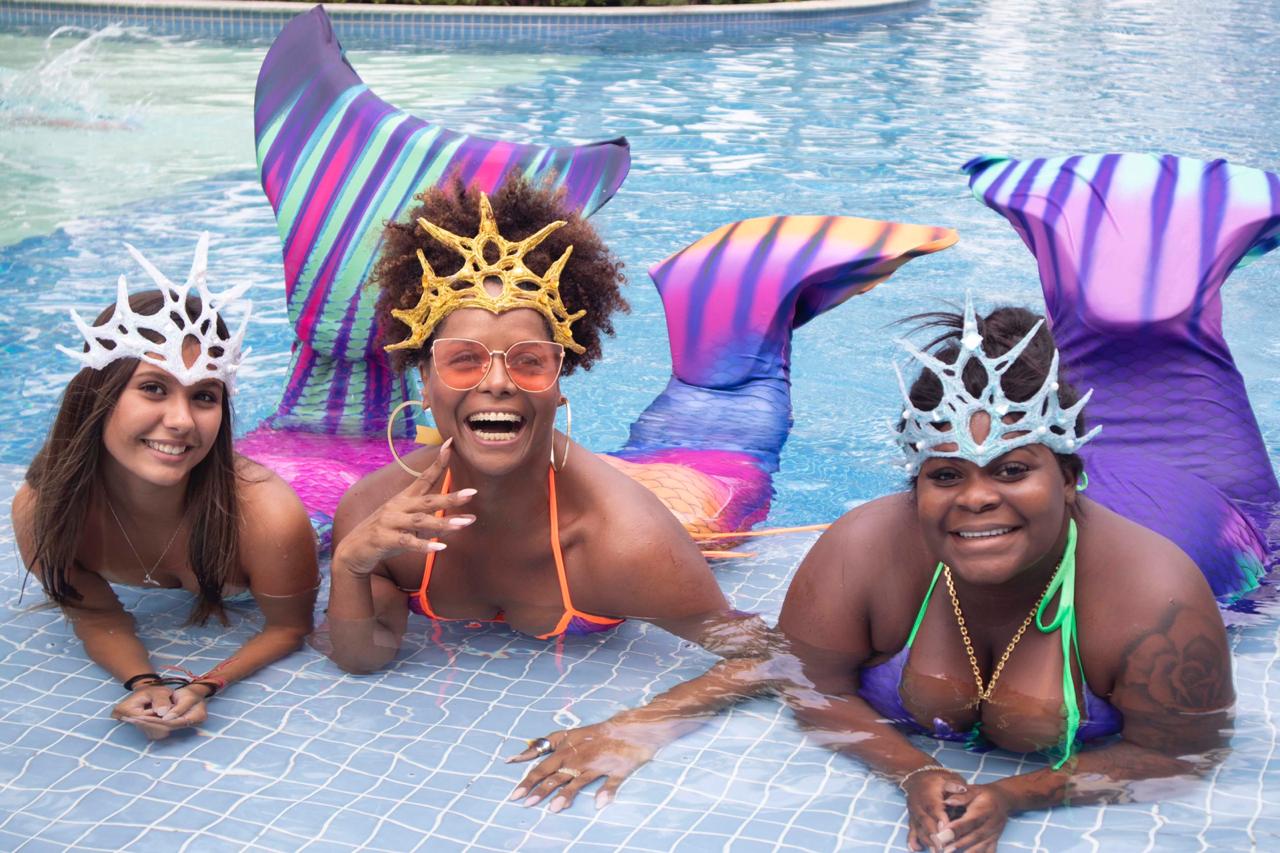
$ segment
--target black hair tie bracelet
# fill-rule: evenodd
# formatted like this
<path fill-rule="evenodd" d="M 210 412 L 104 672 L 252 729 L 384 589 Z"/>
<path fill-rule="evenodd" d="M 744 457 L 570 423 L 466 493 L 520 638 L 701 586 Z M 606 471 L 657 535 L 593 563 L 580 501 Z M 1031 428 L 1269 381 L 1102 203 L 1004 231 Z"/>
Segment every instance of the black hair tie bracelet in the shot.
<path fill-rule="evenodd" d="M 122 683 L 125 691 L 132 692 L 137 683 L 144 680 L 148 680 L 151 683 L 161 682 L 161 676 L 156 673 L 142 673 L 131 677 Z"/>

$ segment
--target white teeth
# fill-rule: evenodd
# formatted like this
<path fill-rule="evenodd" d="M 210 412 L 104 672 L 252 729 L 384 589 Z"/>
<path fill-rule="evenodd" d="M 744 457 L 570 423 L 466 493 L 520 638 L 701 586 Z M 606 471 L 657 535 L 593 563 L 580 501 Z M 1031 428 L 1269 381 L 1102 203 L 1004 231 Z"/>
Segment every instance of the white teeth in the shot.
<path fill-rule="evenodd" d="M 518 414 L 510 412 L 479 412 L 468 417 L 468 422 L 485 421 L 497 421 L 519 423 L 524 419 Z"/>
<path fill-rule="evenodd" d="M 180 456 L 188 449 L 186 445 L 168 444 L 145 439 L 144 443 L 149 447 L 162 453 L 173 456 Z"/>
<path fill-rule="evenodd" d="M 961 538 L 968 539 L 972 539 L 987 538 L 1004 535 L 1012 531 L 1015 528 L 1009 527 L 985 531 L 976 531 L 972 532 L 964 531 L 956 531 Z"/>
<path fill-rule="evenodd" d="M 512 439 L 514 434 L 509 432 L 496 433 L 479 430 L 473 430 L 475 436 L 485 441 L 504 441 Z"/>

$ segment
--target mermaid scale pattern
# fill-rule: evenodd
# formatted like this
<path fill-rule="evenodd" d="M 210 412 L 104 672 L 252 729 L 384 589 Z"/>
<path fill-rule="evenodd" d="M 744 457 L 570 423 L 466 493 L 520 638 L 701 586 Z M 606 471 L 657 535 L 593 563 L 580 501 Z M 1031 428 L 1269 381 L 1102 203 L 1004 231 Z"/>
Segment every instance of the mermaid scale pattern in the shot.
<path fill-rule="evenodd" d="M 1049 318 L 1070 380 L 1079 387 L 1096 389 L 1086 417 L 1105 429 L 1082 453 L 1090 478 L 1090 496 L 1174 541 L 1196 561 L 1220 599 L 1229 600 L 1255 587 L 1270 560 L 1265 535 L 1280 498 L 1280 490 L 1241 378 L 1223 336 L 1220 290 L 1230 272 L 1280 244 L 1280 177 L 1259 170 L 1172 156 L 1110 154 L 1021 161 L 986 157 L 965 165 L 975 196 L 1008 219 L 1037 260 Z"/>
<path fill-rule="evenodd" d="M 628 463 L 645 462 L 650 470 L 631 474 L 658 494 L 694 532 L 742 530 L 764 517 L 769 505 L 771 477 L 790 426 L 790 348 L 793 329 L 877 285 L 912 258 L 944 249 L 956 243 L 957 235 L 950 229 L 832 216 L 778 216 L 746 220 L 724 226 L 651 268 L 650 273 L 664 302 L 674 371 L 666 389 L 633 423 L 628 442 L 617 455 Z M 673 464 L 702 474 L 702 488 L 673 489 L 662 469 Z M 693 511 L 705 524 L 692 524 L 681 511 L 719 505 L 712 516 Z"/>
<path fill-rule="evenodd" d="M 561 148 L 495 142 L 459 134 L 405 114 L 374 96 L 347 63 L 323 10 L 317 8 L 290 21 L 268 53 L 258 80 L 255 121 L 262 185 L 276 213 L 283 250 L 289 313 L 297 336 L 287 385 L 276 414 L 238 442 L 238 449 L 279 472 L 300 493 L 324 542 L 332 515 L 344 491 L 365 474 L 391 461 L 383 437 L 388 413 L 410 393 L 406 378 L 394 376 L 375 336 L 372 293 L 363 287 L 378 254 L 382 221 L 401 218 L 415 193 L 452 175 L 490 192 L 513 170 L 535 180 L 555 175 L 571 203 L 587 216 L 609 200 L 627 174 L 630 153 L 625 140 Z M 604 458 L 647 487 L 694 533 L 742 530 L 765 516 L 771 495 L 770 481 L 790 425 L 789 356 L 792 329 L 881 282 L 912 257 L 946 248 L 957 240 L 952 230 L 840 217 L 773 217 L 728 224 L 650 270 L 665 304 L 675 375 L 634 425 L 625 448 Z M 406 443 L 414 431 L 405 423 Z"/>
<path fill-rule="evenodd" d="M 629 145 L 622 139 L 582 146 L 555 147 L 494 141 L 455 132 L 415 117 L 383 101 L 369 90 L 346 60 L 324 9 L 318 7 L 290 21 L 268 52 L 258 78 L 255 105 L 256 146 L 263 188 L 276 214 L 283 250 L 289 316 L 297 335 L 288 388 L 270 425 L 349 435 L 367 434 L 385 428 L 387 412 L 409 394 L 405 379 L 392 375 L 387 358 L 375 344 L 374 294 L 364 287 L 380 250 L 382 222 L 401 218 L 416 194 L 455 175 L 486 192 L 494 190 L 509 173 L 518 172 L 533 180 L 550 179 L 565 190 L 570 205 L 588 215 L 605 203 L 620 186 L 629 168 Z"/>

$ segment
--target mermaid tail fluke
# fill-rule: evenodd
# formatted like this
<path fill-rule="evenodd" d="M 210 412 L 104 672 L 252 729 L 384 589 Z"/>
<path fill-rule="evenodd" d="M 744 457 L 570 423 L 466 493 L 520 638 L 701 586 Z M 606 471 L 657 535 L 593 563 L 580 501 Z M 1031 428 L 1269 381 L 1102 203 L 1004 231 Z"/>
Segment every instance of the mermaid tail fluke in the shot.
<path fill-rule="evenodd" d="M 389 411 L 411 395 L 410 378 L 393 374 L 387 356 L 377 344 L 374 314 L 376 294 L 365 286 L 380 249 L 383 222 L 401 218 L 417 194 L 456 175 L 468 184 L 492 192 L 512 171 L 563 189 L 570 204 L 588 215 L 604 204 L 620 186 L 629 168 L 629 146 L 623 139 L 582 146 L 555 147 L 499 142 L 459 133 L 411 116 L 375 96 L 346 61 L 327 14 L 319 6 L 287 23 L 266 55 L 258 80 L 255 102 L 256 147 L 263 188 L 275 212 L 283 249 L 286 300 L 295 336 L 287 383 L 276 412 L 237 444 L 240 450 L 282 474 L 302 497 L 322 534 L 344 491 L 360 477 L 389 461 L 384 435 Z M 412 417 L 403 420 L 402 435 L 413 435 Z"/>
<path fill-rule="evenodd" d="M 792 330 L 884 280 L 909 259 L 949 247 L 958 237 L 950 229 L 883 222 L 850 217 L 782 216 L 741 221 L 719 229 L 649 269 L 665 306 L 674 373 L 666 388 L 633 423 L 627 445 L 615 454 L 623 463 L 644 463 L 646 471 L 633 464 L 627 472 L 654 490 L 694 533 L 741 530 L 763 517 L 769 506 L 771 476 L 791 424 L 790 391 L 790 350 Z"/>
<path fill-rule="evenodd" d="M 452 131 L 400 111 L 371 92 L 348 63 L 325 12 L 319 6 L 287 23 L 266 56 L 258 79 L 255 103 L 256 146 L 263 188 L 275 212 L 283 246 L 286 298 L 297 338 L 287 387 L 270 426 L 347 435 L 367 434 L 385 428 L 387 415 L 410 391 L 404 378 L 395 376 L 376 342 L 373 308 L 377 295 L 364 287 L 380 249 L 383 222 L 401 218 L 418 192 L 458 175 L 466 184 L 491 192 L 513 171 L 533 181 L 548 180 L 565 191 L 569 204 L 589 215 L 605 203 L 621 184 L 629 168 L 629 146 L 623 139 L 582 146 L 544 146 L 493 141 Z"/>
<path fill-rule="evenodd" d="M 1241 378 L 1223 336 L 1220 289 L 1232 270 L 1280 245 L 1280 176 L 1258 170 L 1171 156 L 1116 154 L 1021 161 L 980 157 L 965 166 L 976 197 L 1007 218 L 1037 259 L 1048 315 L 1071 382 L 1096 391 L 1085 415 L 1105 428 L 1083 452 L 1090 478 L 1089 494 L 1107 506 L 1173 540 L 1197 562 L 1217 595 L 1230 598 L 1254 587 L 1268 559 L 1265 535 L 1280 490 Z"/>

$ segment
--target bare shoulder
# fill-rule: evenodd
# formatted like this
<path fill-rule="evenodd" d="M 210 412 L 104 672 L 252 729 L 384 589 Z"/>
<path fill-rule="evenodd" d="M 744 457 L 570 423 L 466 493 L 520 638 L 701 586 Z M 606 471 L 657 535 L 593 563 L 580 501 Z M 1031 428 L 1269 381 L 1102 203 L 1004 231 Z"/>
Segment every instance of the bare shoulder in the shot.
<path fill-rule="evenodd" d="M 1126 680 L 1151 649 L 1195 649 L 1220 659 L 1216 667 L 1223 670 L 1229 682 L 1230 668 L 1224 623 L 1208 583 L 1195 563 L 1170 540 L 1091 501 L 1080 527 L 1080 541 L 1077 554 L 1077 596 L 1083 657 L 1091 680 L 1097 678 L 1105 687 Z"/>
<path fill-rule="evenodd" d="M 251 537 L 266 528 L 278 531 L 310 526 L 306 509 L 292 488 L 278 475 L 261 464 L 244 457 L 238 457 L 237 462 L 238 491 L 237 496 L 240 502 L 245 534 Z"/>
<path fill-rule="evenodd" d="M 1161 535 L 1094 502 L 1090 502 L 1079 525 L 1080 535 L 1077 556 L 1077 597 L 1083 614 L 1086 608 L 1114 612 L 1122 605 L 1125 618 L 1120 623 L 1136 631 L 1143 624 L 1163 617 L 1172 608 L 1192 607 L 1217 616 L 1218 612 L 1210 587 L 1196 564 L 1174 543 Z"/>
<path fill-rule="evenodd" d="M 335 538 L 339 538 L 345 531 L 367 517 L 388 500 L 408 487 L 415 479 L 396 464 L 392 462 L 364 476 L 347 490 L 340 501 L 335 514 Z M 419 471 L 424 470 L 433 463 L 439 452 L 439 447 L 419 447 L 402 457 L 407 465 Z"/>
<path fill-rule="evenodd" d="M 237 463 L 241 519 L 240 563 L 255 591 L 277 595 L 294 594 L 300 590 L 313 588 L 317 574 L 317 552 L 315 536 L 305 507 L 289 485 L 276 474 L 258 463 L 241 457 Z"/>
<path fill-rule="evenodd" d="M 927 558 L 910 493 L 896 493 L 869 501 L 845 513 L 823 534 L 806 557 L 800 568 L 816 582 L 822 583 L 837 580 L 845 587 L 861 590 L 871 584 L 880 587 L 889 575 L 901 574 L 887 570 L 891 567 L 917 563 Z"/>
<path fill-rule="evenodd" d="M 613 613 L 659 619 L 723 610 L 727 604 L 703 556 L 681 523 L 652 492 L 602 460 L 584 453 L 571 480 L 560 474 L 561 491 L 572 497 L 578 517 L 574 537 L 584 557 L 577 566 L 588 582 L 574 598 Z"/>
<path fill-rule="evenodd" d="M 650 490 L 592 454 L 575 472 L 570 486 L 579 496 L 583 517 L 590 522 L 585 526 L 583 542 L 595 563 L 635 564 L 648 562 L 656 551 L 664 551 L 697 553 L 697 548 L 677 518 Z M 560 481 L 566 480 L 562 472 Z"/>

